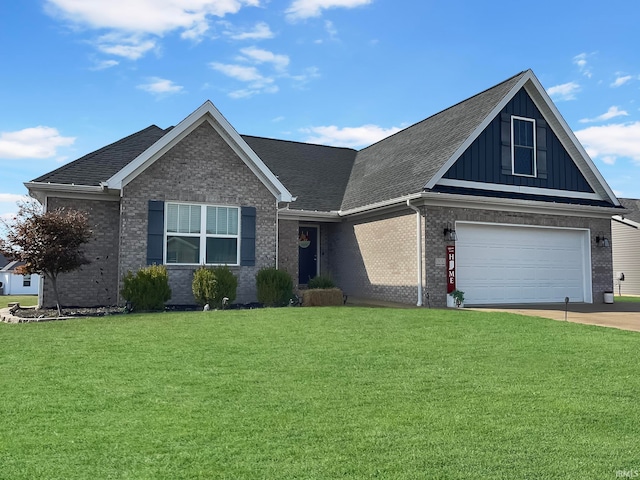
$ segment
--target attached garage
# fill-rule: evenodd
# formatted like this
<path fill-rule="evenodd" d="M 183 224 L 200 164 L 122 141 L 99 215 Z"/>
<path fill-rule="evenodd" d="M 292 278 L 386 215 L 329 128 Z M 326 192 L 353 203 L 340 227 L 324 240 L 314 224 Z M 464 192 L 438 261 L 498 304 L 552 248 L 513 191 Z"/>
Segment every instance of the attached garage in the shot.
<path fill-rule="evenodd" d="M 477 223 L 457 222 L 456 263 L 456 283 L 458 289 L 465 292 L 465 303 L 472 305 L 489 304 L 546 303 L 564 302 L 566 296 L 573 302 L 592 302 L 589 233 L 588 229 L 572 229 Z"/>

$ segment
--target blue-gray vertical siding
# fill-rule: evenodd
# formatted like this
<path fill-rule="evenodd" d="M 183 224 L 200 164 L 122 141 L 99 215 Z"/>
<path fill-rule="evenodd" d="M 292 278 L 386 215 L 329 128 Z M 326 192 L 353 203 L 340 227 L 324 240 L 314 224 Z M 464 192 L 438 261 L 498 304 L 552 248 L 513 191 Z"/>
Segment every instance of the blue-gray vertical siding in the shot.
<path fill-rule="evenodd" d="M 469 147 L 444 176 L 443 178 L 487 183 L 533 187 L 591 193 L 592 189 L 556 136 L 550 126 L 546 125 L 546 178 L 539 176 L 538 178 L 518 176 L 503 173 L 502 163 L 501 114 L 521 116 L 538 120 L 544 120 L 542 115 L 523 88 L 514 97 Z"/>

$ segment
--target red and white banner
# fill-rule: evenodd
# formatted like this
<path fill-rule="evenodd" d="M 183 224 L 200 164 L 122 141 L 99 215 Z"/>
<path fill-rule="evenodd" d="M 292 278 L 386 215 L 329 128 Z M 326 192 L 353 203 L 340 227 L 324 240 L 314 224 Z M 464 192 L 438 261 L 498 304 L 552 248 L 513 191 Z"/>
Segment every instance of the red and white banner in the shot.
<path fill-rule="evenodd" d="M 451 245 L 446 247 L 447 271 L 447 293 L 449 294 L 453 292 L 456 288 L 455 269 L 455 246 Z"/>

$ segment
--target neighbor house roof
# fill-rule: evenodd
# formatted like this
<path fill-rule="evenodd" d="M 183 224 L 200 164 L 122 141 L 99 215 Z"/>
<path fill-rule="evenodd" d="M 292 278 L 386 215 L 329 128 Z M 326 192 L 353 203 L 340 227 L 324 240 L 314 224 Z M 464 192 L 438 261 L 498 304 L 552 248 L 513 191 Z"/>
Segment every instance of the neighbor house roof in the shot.
<path fill-rule="evenodd" d="M 624 214 L 624 218 L 631 220 L 637 223 L 640 223 L 640 199 L 620 198 L 618 199 L 622 205 L 628 211 Z"/>
<path fill-rule="evenodd" d="M 9 262 L 9 261 L 4 255 L 0 254 L 0 269 L 6 266 Z"/>

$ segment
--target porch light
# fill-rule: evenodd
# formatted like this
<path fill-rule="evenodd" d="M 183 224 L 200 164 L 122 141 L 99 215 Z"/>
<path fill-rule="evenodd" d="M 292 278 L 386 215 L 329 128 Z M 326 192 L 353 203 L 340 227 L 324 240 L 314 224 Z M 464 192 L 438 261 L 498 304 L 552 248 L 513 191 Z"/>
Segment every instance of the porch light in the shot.
<path fill-rule="evenodd" d="M 610 241 L 606 236 L 602 235 L 597 235 L 595 239 L 596 241 L 596 246 L 601 247 L 610 247 Z"/>
<path fill-rule="evenodd" d="M 454 228 L 453 229 L 449 223 L 444 229 L 444 235 L 445 241 L 456 241 L 457 237 L 456 232 Z"/>

